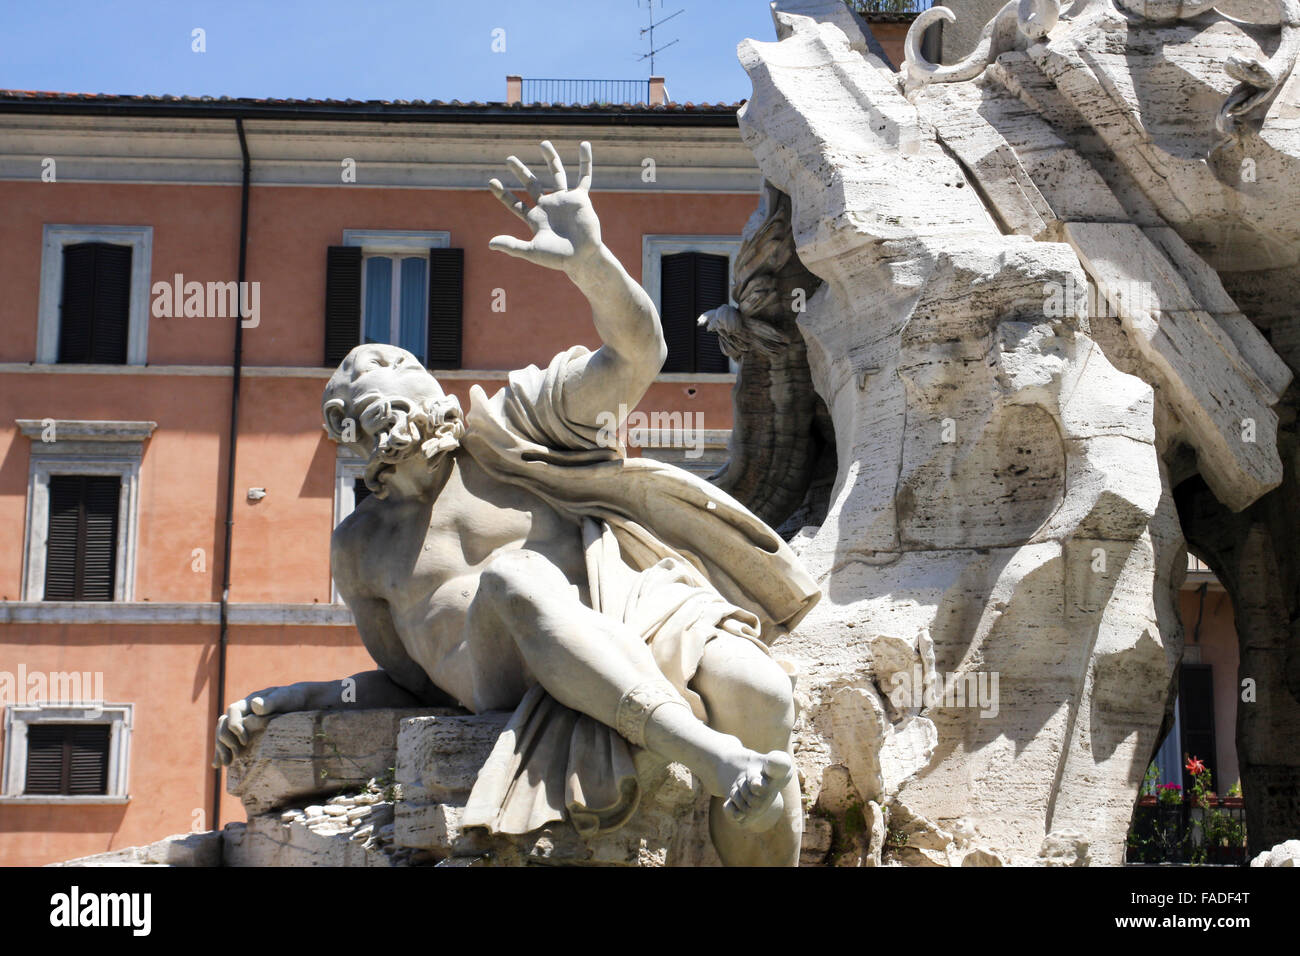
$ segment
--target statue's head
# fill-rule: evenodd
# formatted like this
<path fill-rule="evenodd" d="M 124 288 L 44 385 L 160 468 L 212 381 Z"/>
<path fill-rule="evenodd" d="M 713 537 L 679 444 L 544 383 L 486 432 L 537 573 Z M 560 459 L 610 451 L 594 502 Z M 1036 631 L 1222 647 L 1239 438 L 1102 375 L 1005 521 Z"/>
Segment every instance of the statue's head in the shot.
<path fill-rule="evenodd" d="M 364 475 L 367 487 L 379 498 L 387 497 L 386 479 L 401 463 L 417 459 L 431 465 L 441 456 L 455 450 L 464 431 L 463 418 L 457 398 L 445 394 L 438 383 L 413 354 L 393 345 L 367 344 L 353 349 L 332 375 L 323 393 L 322 408 L 325 429 L 332 440 L 347 445 L 369 460 Z"/>

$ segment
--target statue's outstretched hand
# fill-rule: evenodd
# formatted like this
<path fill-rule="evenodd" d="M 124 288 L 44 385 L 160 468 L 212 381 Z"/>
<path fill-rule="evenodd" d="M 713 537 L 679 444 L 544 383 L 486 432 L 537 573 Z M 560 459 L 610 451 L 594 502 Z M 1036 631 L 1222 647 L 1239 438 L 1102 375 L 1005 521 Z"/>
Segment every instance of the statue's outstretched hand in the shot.
<path fill-rule="evenodd" d="M 592 155 L 590 143 L 581 142 L 579 152 L 579 181 L 573 188 L 569 187 L 566 174 L 558 153 L 548 140 L 540 145 L 556 187 L 555 191 L 545 194 L 538 178 L 516 156 L 507 157 L 507 164 L 531 198 L 534 205 L 529 206 L 509 193 L 498 179 L 489 180 L 491 191 L 506 207 L 528 224 L 533 234 L 531 241 L 524 241 L 511 236 L 497 236 L 490 241 L 491 248 L 545 267 L 564 271 L 572 276 L 602 248 L 599 222 L 589 198 L 592 175 Z"/>
<path fill-rule="evenodd" d="M 308 687 L 304 683 L 270 688 L 255 693 L 242 700 L 232 703 L 225 714 L 217 721 L 214 767 L 230 764 L 234 758 L 248 742 L 252 733 L 264 728 L 267 722 L 264 718 L 272 715 L 308 709 Z"/>

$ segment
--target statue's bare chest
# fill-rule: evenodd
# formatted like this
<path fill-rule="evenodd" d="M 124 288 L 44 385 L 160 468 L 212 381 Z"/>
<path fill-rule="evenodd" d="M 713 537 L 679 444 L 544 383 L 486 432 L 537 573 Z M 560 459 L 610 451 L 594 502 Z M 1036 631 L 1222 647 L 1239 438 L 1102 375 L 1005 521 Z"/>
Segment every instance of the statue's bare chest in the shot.
<path fill-rule="evenodd" d="M 580 531 L 572 521 L 564 518 L 541 499 L 522 488 L 484 480 L 482 474 L 472 469 L 458 469 L 431 504 L 385 522 L 388 540 L 369 543 L 401 558 L 384 562 L 389 571 L 382 585 L 391 605 L 418 616 L 454 613 L 455 609 L 466 607 L 476 592 L 478 578 L 492 558 L 503 551 L 524 547 L 541 552 L 570 576 L 580 575 L 583 566 Z"/>

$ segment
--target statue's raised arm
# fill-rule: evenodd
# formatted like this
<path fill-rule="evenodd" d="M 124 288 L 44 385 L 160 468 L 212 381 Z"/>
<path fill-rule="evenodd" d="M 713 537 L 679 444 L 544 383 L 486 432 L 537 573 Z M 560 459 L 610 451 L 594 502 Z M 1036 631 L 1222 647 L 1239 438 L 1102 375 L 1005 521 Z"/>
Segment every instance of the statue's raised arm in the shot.
<path fill-rule="evenodd" d="M 556 189 L 545 193 L 541 182 L 518 157 L 509 156 L 506 163 L 530 196 L 532 205 L 511 195 L 497 178 L 488 183 L 494 195 L 530 227 L 534 237 L 527 241 L 504 235 L 491 239 L 490 248 L 547 267 L 565 272 L 591 303 L 594 323 L 604 345 L 584 361 L 571 364 L 565 384 L 566 410 L 573 420 L 593 425 L 601 421 L 601 415 L 635 407 L 663 365 L 667 352 L 659 320 L 652 301 L 602 242 L 599 221 L 589 198 L 592 179 L 592 152 L 589 142 L 580 143 L 578 183 L 570 188 L 561 159 L 550 141 L 540 144 Z"/>

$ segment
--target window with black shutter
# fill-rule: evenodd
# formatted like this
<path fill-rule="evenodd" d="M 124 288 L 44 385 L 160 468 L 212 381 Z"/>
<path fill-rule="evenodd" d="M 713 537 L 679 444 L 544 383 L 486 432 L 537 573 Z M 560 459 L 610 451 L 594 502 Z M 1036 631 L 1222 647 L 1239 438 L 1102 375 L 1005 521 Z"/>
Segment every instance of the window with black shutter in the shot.
<path fill-rule="evenodd" d="M 728 302 L 729 257 L 699 252 L 684 252 L 661 256 L 660 313 L 668 354 L 662 372 L 726 373 L 730 370 L 729 362 L 719 345 L 717 334 L 698 326 L 698 319 L 701 314 Z"/>
<path fill-rule="evenodd" d="M 111 728 L 109 724 L 71 724 L 33 723 L 26 728 L 27 744 L 26 771 L 24 793 L 30 795 L 103 795 L 107 793 L 108 762 Z"/>
<path fill-rule="evenodd" d="M 366 484 L 364 478 L 358 477 L 354 479 L 354 509 L 362 503 L 372 493 Z"/>
<path fill-rule="evenodd" d="M 373 247 L 335 246 L 328 249 L 325 327 L 325 365 L 337 366 L 353 348 L 364 342 L 395 344 L 410 350 L 430 369 L 461 367 L 464 250 L 434 247 L 426 254 L 379 245 Z"/>
<path fill-rule="evenodd" d="M 1198 757 L 1213 774 L 1217 770 L 1214 715 L 1213 672 L 1209 665 L 1188 663 L 1181 665 L 1179 697 L 1178 701 L 1183 753 L 1186 757 Z M 1185 790 L 1192 786 L 1192 777 L 1183 767 L 1183 785 Z M 1218 776 L 1212 778 L 1218 783 Z"/>
<path fill-rule="evenodd" d="M 44 599 L 50 601 L 110 601 L 114 599 L 115 574 L 121 477 L 115 476 L 53 475 L 49 481 L 49 516 L 47 537 Z"/>
<path fill-rule="evenodd" d="M 59 363 L 126 364 L 132 261 L 132 247 L 100 242 L 70 244 L 63 248 L 63 260 L 58 357 Z"/>

